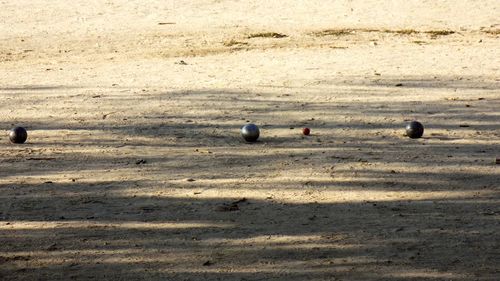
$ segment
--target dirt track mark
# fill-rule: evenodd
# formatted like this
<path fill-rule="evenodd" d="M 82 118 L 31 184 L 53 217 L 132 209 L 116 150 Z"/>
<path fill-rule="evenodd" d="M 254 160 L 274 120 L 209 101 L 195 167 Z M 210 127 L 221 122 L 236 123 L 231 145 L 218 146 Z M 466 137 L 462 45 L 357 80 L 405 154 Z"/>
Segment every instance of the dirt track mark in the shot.
<path fill-rule="evenodd" d="M 59 59 L 63 61 L 98 61 L 117 60 L 135 58 L 157 58 L 205 56 L 240 51 L 276 49 L 281 48 L 332 48 L 343 49 L 353 46 L 378 41 L 395 41 L 408 40 L 408 43 L 425 44 L 431 44 L 433 40 L 446 40 L 451 42 L 469 40 L 480 41 L 484 35 L 497 37 L 499 30 L 463 31 L 458 32 L 451 30 L 425 30 L 403 29 L 399 30 L 379 29 L 362 29 L 341 28 L 311 31 L 285 35 L 277 32 L 250 32 L 236 29 L 220 33 L 208 34 L 191 33 L 187 34 L 153 33 L 99 36 L 89 36 L 85 38 L 60 37 L 48 38 L 42 42 L 24 38 L 19 42 L 19 38 L 4 41 L 0 50 L 0 63 L 24 62 L 29 61 L 40 63 Z M 339 42 L 339 36 L 344 39 Z"/>

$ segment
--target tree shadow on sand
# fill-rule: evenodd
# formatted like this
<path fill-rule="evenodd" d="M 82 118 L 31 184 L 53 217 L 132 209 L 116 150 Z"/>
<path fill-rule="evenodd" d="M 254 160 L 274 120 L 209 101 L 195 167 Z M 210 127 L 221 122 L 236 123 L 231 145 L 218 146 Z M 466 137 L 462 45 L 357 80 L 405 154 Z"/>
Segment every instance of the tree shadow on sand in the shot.
<path fill-rule="evenodd" d="M 309 100 L 287 95 L 214 90 L 131 94 L 113 90 L 96 98 L 84 89 L 55 87 L 51 95 L 64 97 L 66 90 L 72 93 L 69 104 L 80 110 L 76 117 L 58 116 L 56 108 L 48 108 L 45 118 L 0 119 L 0 127 L 7 129 L 15 122 L 29 123 L 30 140 L 24 145 L 8 145 L 4 136 L 0 161 L 0 279 L 5 280 L 440 280 L 494 280 L 498 276 L 499 232 L 498 185 L 499 172 L 492 159 L 499 150 L 497 112 L 500 99 L 480 99 L 477 87 L 462 81 L 461 88 L 471 91 L 468 100 L 439 100 L 431 104 L 397 100 L 390 103 L 373 99 L 347 102 L 343 96 L 363 94 L 340 89 L 333 94 L 321 92 Z M 239 138 L 239 128 L 248 121 L 260 124 L 263 134 L 259 142 L 249 145 Z M 402 135 L 405 121 L 413 118 L 421 119 L 426 127 L 425 137 L 416 141 Z M 364 85 L 372 95 L 384 96 L 384 87 Z M 130 105 L 150 107 L 133 116 L 125 110 Z M 437 84 L 417 82 L 414 87 L 450 90 Z M 312 127 L 313 136 L 302 136 L 299 129 L 304 126 Z M 11 91 L 15 87 L 5 87 L 0 94 Z M 127 102 L 117 107 L 112 106 L 118 100 Z M 2 100 L 5 107 L 16 100 Z M 98 103 L 98 111 L 86 112 Z M 44 102 L 43 94 L 33 104 Z M 384 83 L 391 85 L 395 82 L 388 78 Z M 172 109 L 174 100 L 179 108 Z"/>

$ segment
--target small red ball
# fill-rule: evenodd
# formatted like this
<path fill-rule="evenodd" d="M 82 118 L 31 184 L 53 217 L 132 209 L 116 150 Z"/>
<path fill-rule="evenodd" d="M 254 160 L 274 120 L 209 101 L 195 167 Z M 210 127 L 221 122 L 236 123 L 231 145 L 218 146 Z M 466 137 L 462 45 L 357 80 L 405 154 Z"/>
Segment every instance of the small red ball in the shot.
<path fill-rule="evenodd" d="M 310 133 L 310 129 L 308 128 L 304 128 L 303 127 L 302 132 L 304 135 L 309 135 Z"/>

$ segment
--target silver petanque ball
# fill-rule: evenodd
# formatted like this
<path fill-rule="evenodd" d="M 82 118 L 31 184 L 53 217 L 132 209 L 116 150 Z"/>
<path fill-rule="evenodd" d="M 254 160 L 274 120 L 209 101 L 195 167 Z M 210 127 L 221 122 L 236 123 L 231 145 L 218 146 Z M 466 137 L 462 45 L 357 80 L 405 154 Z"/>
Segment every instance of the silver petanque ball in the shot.
<path fill-rule="evenodd" d="M 9 134 L 9 138 L 11 142 L 16 144 L 20 144 L 24 143 L 27 139 L 28 135 L 26 129 L 22 127 L 16 127 L 12 129 Z"/>
<path fill-rule="evenodd" d="M 423 126 L 420 122 L 416 121 L 411 121 L 413 122 L 408 123 L 406 127 L 406 133 L 408 137 L 413 138 L 413 139 L 422 137 L 422 136 L 424 132 L 424 128 Z"/>
<path fill-rule="evenodd" d="M 244 139 L 248 142 L 255 142 L 259 138 L 260 132 L 258 127 L 254 124 L 247 124 L 241 128 L 241 134 Z"/>

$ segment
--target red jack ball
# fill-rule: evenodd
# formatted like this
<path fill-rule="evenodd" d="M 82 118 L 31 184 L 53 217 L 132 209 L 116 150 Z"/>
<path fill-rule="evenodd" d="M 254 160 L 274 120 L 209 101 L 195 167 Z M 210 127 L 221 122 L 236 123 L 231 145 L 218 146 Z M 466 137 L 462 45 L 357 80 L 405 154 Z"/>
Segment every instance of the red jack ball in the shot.
<path fill-rule="evenodd" d="M 302 131 L 303 135 L 309 135 L 310 133 L 310 129 L 306 127 L 307 128 L 303 128 Z"/>

